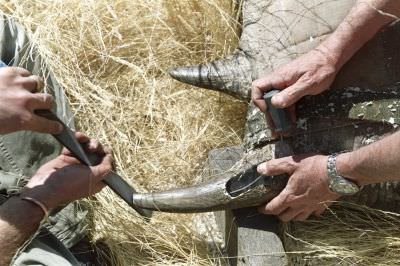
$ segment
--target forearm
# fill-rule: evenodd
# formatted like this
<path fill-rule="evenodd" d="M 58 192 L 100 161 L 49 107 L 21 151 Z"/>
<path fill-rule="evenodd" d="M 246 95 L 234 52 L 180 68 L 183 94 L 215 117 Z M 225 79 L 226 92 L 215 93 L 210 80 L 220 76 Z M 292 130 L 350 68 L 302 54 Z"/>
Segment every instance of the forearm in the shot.
<path fill-rule="evenodd" d="M 44 215 L 42 210 L 37 206 L 30 202 L 21 199 L 17 197 L 13 197 L 0 206 L 0 265 L 9 265 L 13 257 L 17 251 L 30 236 L 37 230 Z"/>
<path fill-rule="evenodd" d="M 352 152 L 339 155 L 337 159 L 337 166 L 339 173 L 346 177 L 356 181 L 360 185 L 364 185 L 389 181 L 400 180 L 400 131 L 379 141 Z"/>
<path fill-rule="evenodd" d="M 338 70 L 367 42 L 382 28 L 394 21 L 396 17 L 400 16 L 400 0 L 359 0 L 349 13 L 344 20 L 338 27 L 318 48 L 321 52 L 328 54 L 330 58 L 336 66 Z"/>

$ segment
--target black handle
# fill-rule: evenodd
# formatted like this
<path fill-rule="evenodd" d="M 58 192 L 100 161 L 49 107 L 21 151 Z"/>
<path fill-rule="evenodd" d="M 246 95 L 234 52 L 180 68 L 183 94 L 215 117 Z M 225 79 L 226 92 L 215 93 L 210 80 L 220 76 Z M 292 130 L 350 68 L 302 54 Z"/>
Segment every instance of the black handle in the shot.
<path fill-rule="evenodd" d="M 97 154 L 91 153 L 86 153 L 80 143 L 78 143 L 75 140 L 74 132 L 66 125 L 53 113 L 47 110 L 36 110 L 35 113 L 50 120 L 56 121 L 62 124 L 64 129 L 60 134 L 53 135 L 57 140 L 59 142 L 73 153 L 76 158 L 80 160 L 84 164 L 90 166 L 94 166 L 100 164 L 101 158 Z M 136 210 L 140 215 L 150 218 L 152 214 L 151 211 L 139 208 L 133 204 L 133 194 L 137 193 L 123 178 L 116 173 L 112 172 L 102 181 L 108 186 L 122 199 L 130 206 Z"/>
<path fill-rule="evenodd" d="M 267 112 L 270 114 L 273 121 L 275 127 L 275 131 L 280 134 L 282 134 L 289 133 L 292 129 L 293 125 L 291 119 L 290 120 L 290 115 L 287 109 L 282 109 L 276 108 L 272 105 L 271 101 L 272 97 L 280 92 L 279 90 L 274 89 L 264 94 L 263 98 L 264 98 L 267 108 Z"/>

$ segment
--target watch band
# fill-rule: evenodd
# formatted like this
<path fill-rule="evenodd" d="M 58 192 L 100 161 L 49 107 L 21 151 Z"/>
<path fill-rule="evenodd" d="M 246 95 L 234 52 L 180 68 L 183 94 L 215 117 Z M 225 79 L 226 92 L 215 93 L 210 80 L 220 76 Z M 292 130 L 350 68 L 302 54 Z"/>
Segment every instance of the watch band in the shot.
<path fill-rule="evenodd" d="M 327 167 L 327 172 L 329 179 L 329 189 L 333 192 L 337 194 L 342 196 L 346 196 L 353 195 L 360 191 L 360 187 L 358 185 L 342 176 L 338 173 L 336 165 L 337 154 L 333 154 L 328 156 Z"/>

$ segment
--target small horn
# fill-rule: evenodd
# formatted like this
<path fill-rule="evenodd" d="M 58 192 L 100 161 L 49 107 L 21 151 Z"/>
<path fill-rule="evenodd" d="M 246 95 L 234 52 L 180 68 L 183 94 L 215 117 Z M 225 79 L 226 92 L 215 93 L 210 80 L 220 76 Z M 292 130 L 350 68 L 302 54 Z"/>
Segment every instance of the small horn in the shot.
<path fill-rule="evenodd" d="M 214 61 L 210 63 L 172 69 L 169 74 L 175 79 L 184 83 L 190 84 L 198 87 L 220 91 L 242 100 L 250 100 L 250 92 L 252 79 L 251 72 L 251 66 L 249 60 L 245 54 L 241 52 L 238 52 L 224 59 Z"/>

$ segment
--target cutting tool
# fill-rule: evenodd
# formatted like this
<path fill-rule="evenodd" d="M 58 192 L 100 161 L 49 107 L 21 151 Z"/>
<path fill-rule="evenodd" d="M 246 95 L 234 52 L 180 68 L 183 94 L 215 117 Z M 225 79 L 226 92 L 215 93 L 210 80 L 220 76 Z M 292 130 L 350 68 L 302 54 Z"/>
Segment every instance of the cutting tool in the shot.
<path fill-rule="evenodd" d="M 81 145 L 76 138 L 74 132 L 62 121 L 52 112 L 47 110 L 36 110 L 35 113 L 41 116 L 50 120 L 56 121 L 62 124 L 63 128 L 62 132 L 58 134 L 54 134 L 55 139 L 65 147 L 83 164 L 90 166 L 94 166 L 101 162 L 101 158 L 93 153 L 86 153 Z M 115 172 L 111 172 L 103 181 L 108 186 L 122 199 L 130 206 L 134 209 L 141 215 L 144 217 L 150 218 L 152 215 L 152 211 L 143 209 L 138 207 L 133 203 L 132 196 L 137 193 L 135 189 L 130 186 L 124 179 Z"/>

